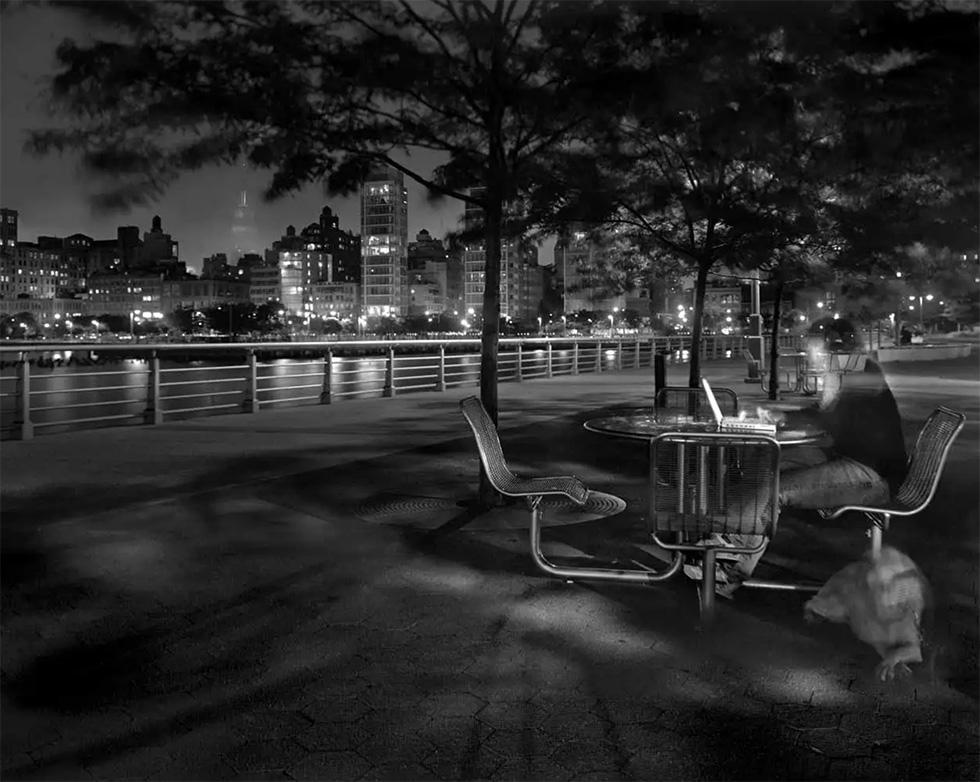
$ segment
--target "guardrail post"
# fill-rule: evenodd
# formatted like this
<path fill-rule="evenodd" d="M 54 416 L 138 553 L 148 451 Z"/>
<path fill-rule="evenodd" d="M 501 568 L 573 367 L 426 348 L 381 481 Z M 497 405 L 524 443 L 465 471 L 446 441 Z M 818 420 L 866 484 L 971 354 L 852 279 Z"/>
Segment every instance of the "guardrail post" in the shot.
<path fill-rule="evenodd" d="M 439 349 L 439 360 L 437 380 L 437 390 L 442 392 L 446 391 L 446 359 L 445 346 L 440 344 Z"/>
<path fill-rule="evenodd" d="M 623 344 L 622 340 L 617 340 L 616 359 L 616 370 L 623 370 Z"/>
<path fill-rule="evenodd" d="M 147 407 L 144 414 L 145 423 L 155 425 L 161 424 L 163 420 L 163 413 L 160 395 L 160 361 L 157 352 L 153 350 L 149 362 L 149 371 L 147 401 Z"/>
<path fill-rule="evenodd" d="M 572 352 L 572 374 L 575 375 L 579 374 L 579 344 L 577 340 L 573 343 Z"/>
<path fill-rule="evenodd" d="M 396 396 L 394 366 L 395 354 L 394 348 L 389 347 L 385 373 L 385 383 L 383 391 L 383 397 L 388 398 L 392 398 Z"/>
<path fill-rule="evenodd" d="M 638 335 L 635 345 L 634 366 L 635 369 L 639 369 L 641 366 L 641 341 Z"/>
<path fill-rule="evenodd" d="M 258 413 L 260 409 L 260 405 L 258 397 L 258 364 L 256 354 L 254 350 L 247 350 L 248 362 L 248 372 L 245 397 L 244 400 L 244 410 L 248 413 Z"/>
<path fill-rule="evenodd" d="M 522 382 L 523 378 L 522 365 L 523 349 L 522 351 L 523 343 L 519 342 L 517 345 L 516 362 L 516 376 L 515 378 L 516 382 Z"/>
<path fill-rule="evenodd" d="M 332 400 L 332 351 L 328 350 L 324 356 L 323 379 L 323 383 L 320 398 L 320 404 L 331 404 Z"/>
<path fill-rule="evenodd" d="M 595 343 L 596 349 L 595 367 L 595 371 L 597 374 L 602 372 L 601 360 L 602 346 L 601 339 Z"/>
<path fill-rule="evenodd" d="M 553 347 L 550 341 L 547 343 L 546 358 L 546 377 L 550 378 L 553 377 Z"/>
<path fill-rule="evenodd" d="M 19 429 L 21 440 L 29 440 L 33 438 L 34 428 L 31 418 L 30 409 L 31 385 L 30 366 L 27 353 L 21 353 L 18 362 L 18 409 L 19 419 L 14 423 Z"/>

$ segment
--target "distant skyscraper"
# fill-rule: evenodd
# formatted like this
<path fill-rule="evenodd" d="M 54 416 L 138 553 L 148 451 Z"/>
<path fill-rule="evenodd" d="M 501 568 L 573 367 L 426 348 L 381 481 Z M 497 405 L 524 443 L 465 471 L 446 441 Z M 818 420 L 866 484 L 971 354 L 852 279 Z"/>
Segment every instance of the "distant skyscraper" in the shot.
<path fill-rule="evenodd" d="M 250 206 L 245 178 L 246 165 L 243 161 L 242 166 L 241 188 L 238 195 L 238 202 L 234 210 L 231 228 L 232 246 L 228 259 L 235 262 L 245 254 L 258 251 L 258 233 L 255 221 L 255 209 Z"/>
<path fill-rule="evenodd" d="M 385 166 L 371 172 L 362 186 L 361 208 L 362 296 L 364 313 L 369 316 L 400 316 L 406 314 L 408 306 L 407 263 L 408 232 L 407 225 L 407 191 L 402 173 L 391 167 Z"/>
<path fill-rule="evenodd" d="M 525 239 L 503 239 L 501 244 L 500 275 L 500 315 L 516 319 L 530 319 L 537 316 L 541 274 L 537 266 L 537 249 Z M 486 255 L 484 242 L 466 244 L 463 251 L 464 306 L 468 315 L 470 310 L 482 314 L 485 285 Z M 476 205 L 467 202 L 464 213 L 464 223 L 469 230 L 483 222 L 483 210 Z M 479 194 L 483 188 L 473 188 L 470 193 Z M 527 278 L 533 274 L 533 280 Z M 538 301 L 532 301 L 537 295 Z"/>

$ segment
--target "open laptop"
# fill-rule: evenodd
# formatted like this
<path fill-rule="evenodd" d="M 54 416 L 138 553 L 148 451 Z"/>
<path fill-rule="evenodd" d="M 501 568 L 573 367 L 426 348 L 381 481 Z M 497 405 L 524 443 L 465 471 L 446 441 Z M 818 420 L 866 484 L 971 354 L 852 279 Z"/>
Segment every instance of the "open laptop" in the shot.
<path fill-rule="evenodd" d="M 720 431 L 729 432 L 738 432 L 770 435 L 775 437 L 777 430 L 776 424 L 757 418 L 723 416 L 722 412 L 708 380 L 702 377 L 701 382 L 715 421 L 718 425 Z"/>

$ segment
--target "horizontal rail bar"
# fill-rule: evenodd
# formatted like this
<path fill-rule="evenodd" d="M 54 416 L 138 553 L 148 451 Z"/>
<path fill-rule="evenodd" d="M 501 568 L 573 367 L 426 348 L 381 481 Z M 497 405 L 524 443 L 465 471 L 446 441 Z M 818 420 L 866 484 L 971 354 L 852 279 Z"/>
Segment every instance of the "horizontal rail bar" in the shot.
<path fill-rule="evenodd" d="M 49 422 L 34 422 L 34 428 L 53 426 L 72 426 L 77 424 L 99 422 L 105 421 L 142 418 L 143 412 L 138 413 L 104 416 L 76 419 L 66 422 L 59 421 Z"/>
<path fill-rule="evenodd" d="M 221 404 L 223 405 L 218 405 L 170 409 L 164 412 L 170 414 L 207 411 L 211 410 L 224 409 L 238 408 L 241 406 L 237 404 Z"/>
<path fill-rule="evenodd" d="M 90 372 L 78 373 L 72 372 L 69 376 L 73 378 L 86 377 L 106 377 L 116 375 L 147 375 L 150 369 L 139 369 L 99 372 Z M 42 381 L 52 376 L 36 375 L 31 379 Z"/>
<path fill-rule="evenodd" d="M 167 367 L 161 368 L 161 373 L 195 372 L 237 370 L 249 369 L 249 364 L 242 364 L 240 365 L 221 365 L 209 366 L 187 367 Z"/>
<path fill-rule="evenodd" d="M 128 385 L 126 386 L 100 386 L 65 389 L 31 389 L 31 396 L 37 396 L 57 394 L 69 394 L 84 393 L 96 391 L 100 392 L 116 390 L 136 390 L 142 387 L 139 385 Z"/>
<path fill-rule="evenodd" d="M 232 390 L 226 391 L 204 392 L 195 394 L 165 395 L 161 397 L 161 401 L 167 401 L 205 397 L 214 396 L 241 395 L 245 393 L 244 390 Z"/>
<path fill-rule="evenodd" d="M 72 403 L 63 405 L 41 406 L 31 408 L 31 412 L 39 412 L 63 410 L 78 409 L 82 408 L 131 404 L 144 404 L 146 400 L 138 399 L 132 400 L 106 400 L 91 402 Z"/>
<path fill-rule="evenodd" d="M 188 385 L 199 385 L 203 383 L 242 383 L 242 377 L 236 378 L 224 378 L 200 379 L 181 381 L 161 381 L 161 387 L 170 387 Z"/>
<path fill-rule="evenodd" d="M 278 387 L 272 387 L 259 389 L 263 392 L 286 391 L 320 387 L 320 384 L 306 384 L 304 385 L 297 385 Z"/>
<path fill-rule="evenodd" d="M 290 397 L 283 399 L 273 399 L 261 400 L 259 403 L 263 405 L 276 404 L 291 402 L 313 400 L 318 400 L 320 395 L 313 395 L 311 396 L 306 396 Z"/>
<path fill-rule="evenodd" d="M 315 373 L 295 373 L 276 375 L 257 375 L 257 380 L 267 380 L 312 377 L 322 377 L 323 373 L 322 371 Z"/>

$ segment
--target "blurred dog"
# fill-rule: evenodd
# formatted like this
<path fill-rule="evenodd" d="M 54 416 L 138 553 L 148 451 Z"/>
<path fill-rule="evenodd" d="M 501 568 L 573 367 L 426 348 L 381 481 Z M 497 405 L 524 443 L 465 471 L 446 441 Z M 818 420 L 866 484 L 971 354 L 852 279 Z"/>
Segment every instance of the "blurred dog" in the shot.
<path fill-rule="evenodd" d="M 892 680 L 897 673 L 910 673 L 907 663 L 922 663 L 922 619 L 931 602 L 931 590 L 925 577 L 910 558 L 893 547 L 883 545 L 878 556 L 873 558 L 870 553 L 862 560 L 848 565 L 833 575 L 814 597 L 805 604 L 804 615 L 809 622 L 820 618 L 849 625 L 858 638 L 874 647 L 882 659 L 875 672 L 880 681 Z"/>

